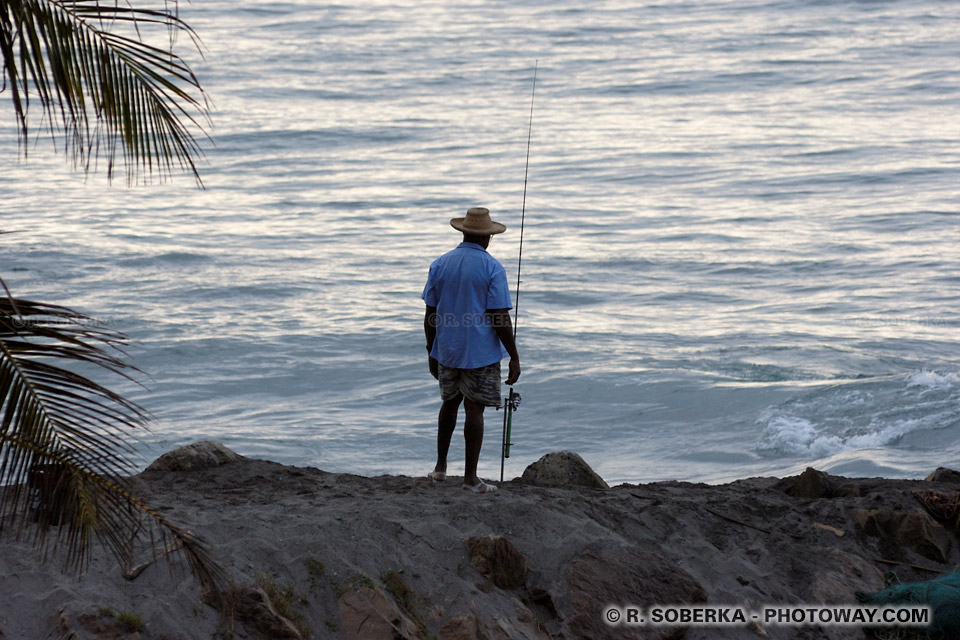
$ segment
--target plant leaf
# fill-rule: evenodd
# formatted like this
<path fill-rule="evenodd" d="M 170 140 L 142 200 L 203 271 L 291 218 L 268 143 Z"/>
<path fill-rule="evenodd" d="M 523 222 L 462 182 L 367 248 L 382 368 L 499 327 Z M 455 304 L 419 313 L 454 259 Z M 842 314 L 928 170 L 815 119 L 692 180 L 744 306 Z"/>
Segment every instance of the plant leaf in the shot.
<path fill-rule="evenodd" d="M 64 365 L 72 363 L 95 365 L 131 379 L 137 370 L 124 359 L 125 335 L 96 325 L 92 319 L 67 308 L 6 296 L 0 296 L 0 512 L 0 522 L 14 524 L 13 534 L 19 537 L 32 530 L 34 541 L 43 556 L 62 550 L 66 566 L 81 570 L 89 559 L 91 540 L 97 539 L 126 567 L 132 563 L 136 540 L 147 534 L 155 554 L 157 543 L 179 542 L 195 576 L 215 596 L 224 594 L 225 576 L 201 539 L 167 520 L 133 493 L 128 477 L 135 472 L 133 438 L 145 428 L 150 417 L 141 407 Z"/>
<path fill-rule="evenodd" d="M 89 171 L 91 157 L 104 152 L 110 178 L 119 152 L 130 184 L 157 174 L 164 179 L 177 168 L 189 172 L 202 187 L 197 164 L 203 153 L 195 134 L 208 138 L 201 121 L 208 120 L 209 106 L 200 83 L 188 64 L 172 51 L 176 34 L 185 32 L 202 56 L 199 37 L 178 15 L 176 2 L 164 3 L 160 9 L 152 9 L 99 0 L 0 0 L 0 48 L 4 85 L 9 87 L 17 121 L 22 153 L 27 156 L 31 99 L 34 95 L 55 143 L 61 135 L 74 163 Z M 157 28 L 168 31 L 170 47 L 164 49 L 146 40 Z"/>

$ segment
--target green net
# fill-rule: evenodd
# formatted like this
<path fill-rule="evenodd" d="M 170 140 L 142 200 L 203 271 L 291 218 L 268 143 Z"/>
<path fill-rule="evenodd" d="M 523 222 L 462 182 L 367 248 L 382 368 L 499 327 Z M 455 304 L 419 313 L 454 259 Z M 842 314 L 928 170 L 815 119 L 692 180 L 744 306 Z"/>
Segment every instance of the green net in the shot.
<path fill-rule="evenodd" d="M 904 604 L 927 605 L 932 609 L 932 624 L 924 630 L 912 629 L 906 636 L 942 639 L 960 639 L 960 572 L 956 572 L 925 582 L 896 584 L 876 593 L 857 592 L 858 602 L 880 606 Z"/>

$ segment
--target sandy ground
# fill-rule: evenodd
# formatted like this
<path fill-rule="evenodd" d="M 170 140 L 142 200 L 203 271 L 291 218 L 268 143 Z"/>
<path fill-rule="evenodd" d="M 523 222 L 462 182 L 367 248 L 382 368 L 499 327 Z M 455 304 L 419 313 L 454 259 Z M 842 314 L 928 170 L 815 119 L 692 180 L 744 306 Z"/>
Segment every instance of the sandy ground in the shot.
<path fill-rule="evenodd" d="M 204 538 L 239 589 L 260 585 L 307 638 L 421 637 L 450 639 L 511 638 L 865 638 L 862 628 L 756 625 L 725 627 L 610 627 L 602 621 L 606 607 L 703 602 L 754 609 L 766 604 L 855 603 L 854 592 L 880 590 L 890 569 L 902 580 L 926 580 L 938 575 L 909 565 L 949 572 L 960 563 L 956 535 L 925 515 L 912 492 L 921 488 L 956 493 L 960 485 L 939 482 L 828 478 L 824 497 L 794 497 L 784 492 L 792 483 L 772 478 L 748 479 L 721 486 L 669 482 L 598 489 L 536 486 L 515 479 L 494 495 L 478 496 L 462 491 L 457 477 L 438 484 L 425 478 L 352 476 L 245 458 L 213 468 L 189 471 L 146 471 L 135 479 L 143 495 L 160 511 Z M 62 572 L 55 561 L 41 565 L 28 542 L 9 542 L 6 536 L 0 547 L 0 633 L 2 639 L 91 638 L 215 638 L 220 614 L 198 598 L 198 587 L 180 559 L 156 561 L 133 580 L 123 579 L 118 563 L 99 549 L 82 577 Z M 501 535 L 519 555 L 492 555 L 488 566 L 468 551 L 468 538 Z M 233 630 L 238 638 L 286 637 L 279 632 L 257 631 L 251 617 L 236 620 Z M 498 571 L 494 565 L 505 556 L 512 565 Z"/>

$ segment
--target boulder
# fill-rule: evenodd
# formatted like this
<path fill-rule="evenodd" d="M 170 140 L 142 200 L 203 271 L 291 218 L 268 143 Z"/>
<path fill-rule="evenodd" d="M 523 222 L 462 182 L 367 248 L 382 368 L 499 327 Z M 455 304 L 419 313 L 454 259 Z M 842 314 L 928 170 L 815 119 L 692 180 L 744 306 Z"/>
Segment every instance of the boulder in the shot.
<path fill-rule="evenodd" d="M 440 630 L 440 637 L 446 640 L 481 640 L 481 633 L 479 624 L 477 618 L 471 615 L 463 615 L 451 619 L 444 623 Z"/>
<path fill-rule="evenodd" d="M 538 623 L 533 617 L 531 613 L 520 605 L 521 609 L 517 616 L 507 618 L 499 617 L 495 618 L 489 617 L 482 621 L 473 615 L 461 615 L 446 621 L 440 629 L 439 637 L 443 640 L 550 640 L 551 636 L 546 632 L 538 627 Z"/>
<path fill-rule="evenodd" d="M 420 636 L 417 630 L 417 625 L 382 590 L 371 587 L 362 587 L 345 592 L 338 600 L 338 608 L 341 624 L 347 640 L 419 640 Z"/>
<path fill-rule="evenodd" d="M 947 483 L 960 484 L 960 472 L 955 470 L 943 467 L 939 467 L 925 478 L 926 481 L 935 482 L 942 482 Z"/>
<path fill-rule="evenodd" d="M 537 461 L 528 466 L 522 474 L 522 481 L 537 484 L 569 486 L 569 485 L 608 489 L 609 485 L 576 453 L 568 451 L 547 453 Z"/>
<path fill-rule="evenodd" d="M 951 537 L 947 530 L 935 521 L 923 510 L 908 511 L 878 510 L 858 509 L 856 513 L 857 522 L 866 534 L 891 540 L 900 546 L 908 548 L 925 557 L 940 563 L 946 562 L 951 548 Z"/>
<path fill-rule="evenodd" d="M 529 572 L 529 568 L 523 555 L 503 536 L 491 534 L 468 538 L 465 543 L 472 562 L 479 573 L 489 579 L 493 584 L 502 589 L 516 589 L 524 585 Z"/>
<path fill-rule="evenodd" d="M 836 498 L 863 497 L 864 491 L 862 487 L 855 483 L 846 483 L 842 484 L 832 484 L 830 497 Z"/>
<path fill-rule="evenodd" d="M 148 467 L 146 471 L 186 471 L 216 467 L 225 464 L 243 459 L 244 458 L 222 444 L 214 441 L 200 441 L 176 449 L 160 456 Z"/>
<path fill-rule="evenodd" d="M 613 603 L 644 605 L 655 603 L 690 604 L 707 602 L 707 596 L 702 586 L 689 574 L 680 567 L 651 552 L 630 546 L 587 551 L 564 572 L 561 583 L 550 588 L 559 610 L 572 613 L 562 621 L 565 637 L 599 640 L 622 640 L 626 638 L 674 639 L 684 637 L 687 628 L 680 626 L 642 627 L 610 626 L 604 622 L 604 611 Z"/>
<path fill-rule="evenodd" d="M 790 496 L 801 498 L 814 499 L 833 497 L 833 483 L 830 476 L 825 472 L 817 470 L 809 466 L 804 472 L 797 476 L 785 478 L 775 486 Z"/>

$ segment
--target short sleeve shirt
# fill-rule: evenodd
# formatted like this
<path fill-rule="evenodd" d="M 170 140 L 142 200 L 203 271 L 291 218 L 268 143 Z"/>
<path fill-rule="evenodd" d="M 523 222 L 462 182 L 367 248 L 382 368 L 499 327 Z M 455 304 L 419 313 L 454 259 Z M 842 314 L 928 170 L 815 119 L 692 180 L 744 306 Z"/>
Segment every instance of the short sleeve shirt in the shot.
<path fill-rule="evenodd" d="M 426 305 L 437 308 L 436 336 L 430 355 L 447 368 L 473 369 L 496 363 L 508 355 L 500 341 L 485 312 L 489 309 L 512 309 L 505 268 L 481 246 L 474 243 L 462 242 L 453 250 L 436 259 L 430 266 L 428 278 L 421 297 Z"/>

